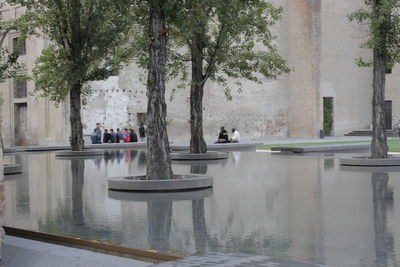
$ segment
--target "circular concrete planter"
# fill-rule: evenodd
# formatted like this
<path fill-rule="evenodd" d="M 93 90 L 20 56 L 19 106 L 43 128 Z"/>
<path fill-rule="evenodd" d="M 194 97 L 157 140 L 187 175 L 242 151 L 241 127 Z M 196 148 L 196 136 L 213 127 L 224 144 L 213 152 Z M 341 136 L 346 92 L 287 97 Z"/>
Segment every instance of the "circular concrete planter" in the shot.
<path fill-rule="evenodd" d="M 174 160 L 215 160 L 228 159 L 229 155 L 228 152 L 211 151 L 207 151 L 209 152 L 199 154 L 187 152 L 173 153 L 171 153 L 171 159 Z"/>
<path fill-rule="evenodd" d="M 206 198 L 212 196 L 213 192 L 213 188 L 207 188 L 205 189 L 193 190 L 189 191 L 173 192 L 162 192 L 164 193 L 156 192 L 140 192 L 136 193 L 128 192 L 115 191 L 111 190 L 108 193 L 109 198 L 117 200 L 128 201 L 150 201 L 148 202 L 157 201 L 178 201 L 197 200 Z"/>
<path fill-rule="evenodd" d="M 67 150 L 65 151 L 59 151 L 55 152 L 56 157 L 69 158 L 77 158 L 95 157 L 99 157 L 103 156 L 104 151 L 102 150 L 93 150 L 75 151 Z"/>
<path fill-rule="evenodd" d="M 173 179 L 165 180 L 145 180 L 147 175 L 135 176 L 126 176 L 110 178 L 108 181 L 108 188 L 112 190 L 132 191 L 155 192 L 172 192 L 177 191 L 192 190 L 204 188 L 212 187 L 213 181 L 211 177 L 204 175 L 193 174 L 177 175 L 177 174 L 173 176 Z"/>
<path fill-rule="evenodd" d="M 22 171 L 22 165 L 20 164 L 5 164 L 4 167 L 4 175 L 8 175 L 21 173 Z"/>
<path fill-rule="evenodd" d="M 174 160 L 172 163 L 172 164 L 177 165 L 185 165 L 198 166 L 211 165 L 222 164 L 227 162 L 227 159 L 219 159 L 215 160 L 198 160 L 200 161 L 192 160 Z"/>
<path fill-rule="evenodd" d="M 400 157 L 391 157 L 384 159 L 374 159 L 367 157 L 354 157 L 352 158 L 341 158 L 339 161 L 340 165 L 352 166 L 377 167 L 396 166 L 400 166 Z"/>

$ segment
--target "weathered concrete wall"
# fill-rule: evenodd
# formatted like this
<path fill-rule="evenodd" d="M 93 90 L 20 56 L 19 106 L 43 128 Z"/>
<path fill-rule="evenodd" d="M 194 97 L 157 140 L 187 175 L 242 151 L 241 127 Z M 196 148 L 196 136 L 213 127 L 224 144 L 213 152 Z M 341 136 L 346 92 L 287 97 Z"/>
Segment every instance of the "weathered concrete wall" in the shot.
<path fill-rule="evenodd" d="M 371 124 L 372 82 L 372 70 L 369 68 L 360 68 L 355 63 L 355 58 L 362 57 L 368 59 L 371 55 L 370 51 L 358 47 L 365 39 L 367 33 L 367 29 L 353 22 L 349 22 L 347 15 L 363 6 L 363 1 L 359 0 L 355 1 L 339 0 L 334 1 L 322 1 L 322 30 L 321 41 L 322 45 L 321 68 L 321 97 L 334 97 L 334 125 L 333 127 L 334 135 L 341 135 L 352 130 L 363 129 L 369 129 Z M 322 107 L 321 105 L 320 112 L 322 115 Z"/>
<path fill-rule="evenodd" d="M 4 141 L 4 146 L 9 147 L 15 145 L 15 114 L 16 106 L 20 103 L 26 103 L 27 107 L 27 131 L 25 134 L 28 140 L 28 145 L 40 145 L 66 143 L 69 135 L 68 123 L 68 110 L 64 109 L 65 104 L 61 104 L 58 108 L 47 99 L 40 97 L 34 93 L 34 81 L 27 81 L 27 97 L 18 99 L 14 97 L 14 87 L 13 80 L 11 79 L 0 85 L 0 87 L 4 101 L 1 114 L 2 118 L 2 129 Z M 31 74 L 35 59 L 39 56 L 42 50 L 48 45 L 48 41 L 44 39 L 40 39 L 32 37 L 26 41 L 26 55 L 21 55 L 19 60 L 26 67 L 18 72 L 22 75 L 27 74 Z M 19 7 L 11 7 L 7 5 L 2 9 L 4 19 L 14 19 L 19 17 L 23 13 L 23 9 Z M 8 34 L 2 46 L 12 52 L 12 39 L 19 36 L 17 32 L 13 31 Z"/>
<path fill-rule="evenodd" d="M 294 72 L 280 76 L 275 82 L 261 77 L 262 85 L 243 80 L 243 92 L 239 94 L 232 83 L 233 101 L 226 100 L 221 86 L 208 82 L 205 87 L 204 102 L 204 133 L 207 141 L 215 140 L 219 127 L 223 125 L 228 129 L 235 127 L 240 131 L 243 139 L 262 139 L 274 137 L 316 137 L 323 124 L 323 97 L 334 97 L 334 135 L 341 135 L 352 130 L 369 128 L 371 119 L 372 69 L 356 67 L 354 58 L 362 56 L 368 58 L 371 52 L 358 47 L 365 40 L 366 29 L 348 21 L 347 14 L 364 5 L 362 0 L 349 1 L 345 0 L 328 1 L 314 0 L 273 0 L 275 4 L 283 6 L 284 12 L 281 21 L 273 28 L 277 36 L 276 44 Z M 87 103 L 82 111 L 85 134 L 89 134 L 97 122 L 101 122 L 105 128 L 138 128 L 139 121 L 138 114 L 145 114 L 147 109 L 146 86 L 146 73 L 141 70 L 133 62 L 122 69 L 119 76 L 110 78 L 106 81 L 92 83 L 93 94 L 86 99 Z M 13 80 L 0 85 L 5 101 L 2 110 L 3 119 L 2 128 L 6 147 L 15 145 L 15 105 L 20 102 L 27 103 L 28 111 L 28 131 L 29 145 L 68 143 L 69 129 L 68 104 L 60 104 L 58 108 L 52 103 L 34 94 L 34 85 L 32 81 L 28 81 L 28 97 L 24 99 L 13 99 Z M 173 99 L 168 101 L 168 128 L 170 140 L 174 142 L 189 142 L 189 85 L 184 89 L 177 89 Z M 21 57 L 21 61 L 26 64 L 26 69 L 20 73 L 31 73 L 35 59 L 47 45 L 47 40 L 32 38 L 27 41 L 27 54 Z M 388 77 L 387 98 L 393 101 L 393 115 L 400 118 L 400 96 L 397 87 L 400 77 L 399 71 L 396 67 Z M 24 11 L 20 8 L 11 8 L 7 6 L 3 9 L 5 19 L 18 17 Z M 178 81 L 168 81 L 166 99 L 170 96 L 172 90 L 177 87 Z M 4 47 L 11 48 L 12 38 L 18 35 L 14 32 L 7 37 Z"/>
<path fill-rule="evenodd" d="M 318 114 L 318 84 L 320 72 L 319 66 L 320 62 L 320 32 L 319 28 L 320 12 L 320 0 L 308 0 L 296 1 L 286 0 L 285 9 L 284 23 L 286 23 L 286 34 L 288 37 L 287 44 L 289 65 L 295 69 L 289 76 L 288 81 L 289 98 L 288 111 L 288 122 L 289 126 L 288 131 L 289 137 L 313 137 L 317 136 L 318 124 L 317 126 Z"/>

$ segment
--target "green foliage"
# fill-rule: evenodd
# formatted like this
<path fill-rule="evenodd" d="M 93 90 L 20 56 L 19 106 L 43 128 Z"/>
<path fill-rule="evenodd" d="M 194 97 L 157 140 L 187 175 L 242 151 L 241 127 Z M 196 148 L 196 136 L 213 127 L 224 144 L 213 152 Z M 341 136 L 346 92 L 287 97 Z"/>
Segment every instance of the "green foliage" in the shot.
<path fill-rule="evenodd" d="M 367 40 L 359 47 L 375 50 L 385 57 L 386 57 L 388 62 L 392 65 L 400 62 L 400 12 L 400 2 L 396 0 L 364 0 L 365 5 L 366 7 L 358 10 L 348 15 L 349 20 L 361 24 L 369 24 L 369 32 Z M 371 62 L 358 58 L 356 62 L 358 66 L 368 67 L 372 65 Z"/>
<path fill-rule="evenodd" d="M 323 105 L 323 128 L 325 132 L 327 135 L 331 134 L 331 132 L 333 128 L 333 98 L 324 98 Z"/>
<path fill-rule="evenodd" d="M 7 49 L 0 47 L 0 83 L 4 82 L 6 79 L 11 78 L 16 76 L 17 71 L 23 68 L 23 64 L 18 63 L 19 52 L 12 52 Z M 1 41 L 0 46 L 2 46 L 6 36 L 10 30 L 15 29 L 15 21 L 3 21 L 2 13 L 0 13 L 0 39 Z M 4 7 L 4 3 L 0 3 L 0 8 Z M 19 41 L 22 41 L 23 38 L 19 38 Z"/>
<path fill-rule="evenodd" d="M 37 59 L 33 74 L 36 86 L 36 90 L 40 90 L 44 96 L 49 96 L 53 101 L 60 102 L 64 100 L 73 86 L 78 85 L 90 90 L 87 84 L 91 81 L 107 79 L 110 75 L 116 75 L 120 68 L 121 64 L 129 60 L 134 50 L 129 44 L 132 33 L 132 26 L 134 22 L 133 10 L 134 6 L 134 0 L 7 0 L 11 4 L 19 4 L 25 7 L 25 13 L 17 22 L 20 32 L 25 35 L 43 35 L 51 41 L 50 45 L 42 51 L 42 55 Z M 86 95 L 90 92 L 82 92 Z"/>
<path fill-rule="evenodd" d="M 192 40 L 195 34 L 202 36 L 202 48 L 200 52 L 204 60 L 203 76 L 204 74 L 203 84 L 209 79 L 214 82 L 220 83 L 224 88 L 226 97 L 231 100 L 231 88 L 228 82 L 233 80 L 240 91 L 241 87 L 240 79 L 244 78 L 261 84 L 262 79 L 259 74 L 269 79 L 275 79 L 279 74 L 291 72 L 286 65 L 286 61 L 280 55 L 274 43 L 275 36 L 271 33 L 271 28 L 281 16 L 282 8 L 261 0 L 168 0 L 166 4 L 167 21 L 169 42 L 168 47 L 168 64 L 167 69 L 169 78 L 177 77 L 181 79 L 182 84 L 172 91 L 187 85 L 189 74 L 189 64 L 192 60 L 192 53 L 195 48 Z M 149 37 L 144 32 L 137 32 L 136 40 L 141 40 L 141 46 L 137 49 L 141 67 L 147 66 L 147 51 Z M 144 8 L 141 12 L 142 16 L 142 26 L 146 23 Z"/>

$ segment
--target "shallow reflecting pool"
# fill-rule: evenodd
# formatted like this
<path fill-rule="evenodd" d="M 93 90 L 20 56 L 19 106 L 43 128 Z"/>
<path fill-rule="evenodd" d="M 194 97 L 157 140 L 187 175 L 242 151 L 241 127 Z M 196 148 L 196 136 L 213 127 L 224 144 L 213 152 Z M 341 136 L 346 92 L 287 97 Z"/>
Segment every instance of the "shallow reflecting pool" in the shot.
<path fill-rule="evenodd" d="M 146 152 L 142 150 L 112 150 L 105 153 L 103 158 L 82 160 L 57 160 L 53 153 L 33 153 L 6 155 L 6 160 L 23 163 L 24 173 L 5 177 L 5 195 L 6 199 L 5 222 L 9 226 L 106 242 L 118 245 L 142 249 L 151 249 L 170 254 L 187 255 L 209 251 L 245 253 L 278 257 L 336 266 L 396 266 L 400 244 L 400 211 L 400 173 L 392 169 L 388 172 L 367 170 L 363 171 L 341 168 L 338 164 L 339 155 L 310 155 L 300 156 L 250 152 L 231 152 L 228 160 L 202 164 L 174 163 L 173 168 L 175 173 L 206 173 L 214 177 L 214 188 L 201 191 L 161 194 L 116 192 L 107 190 L 107 178 L 113 176 L 145 173 Z"/>

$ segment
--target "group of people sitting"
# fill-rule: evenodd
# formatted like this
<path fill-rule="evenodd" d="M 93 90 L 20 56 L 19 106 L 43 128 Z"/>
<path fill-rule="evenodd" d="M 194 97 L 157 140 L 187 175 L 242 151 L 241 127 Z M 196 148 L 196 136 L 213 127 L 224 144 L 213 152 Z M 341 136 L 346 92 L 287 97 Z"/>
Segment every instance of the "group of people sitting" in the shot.
<path fill-rule="evenodd" d="M 228 133 L 225 129 L 224 126 L 221 126 L 220 131 L 219 133 L 217 142 L 214 143 L 236 143 L 240 142 L 240 135 L 238 131 L 234 128 L 232 128 L 232 138 L 229 139 Z"/>
<path fill-rule="evenodd" d="M 117 128 L 115 133 L 113 129 L 107 130 L 109 129 L 104 129 L 104 134 L 102 135 L 100 124 L 101 123 L 96 123 L 96 127 L 90 135 L 92 144 L 105 143 L 121 143 L 138 142 L 138 136 L 135 131 L 136 130 L 130 129 L 128 130 L 127 128 L 122 131 L 118 128 Z M 145 128 L 143 123 L 141 123 L 139 130 L 139 135 L 140 141 L 145 142 L 146 140 Z"/>

